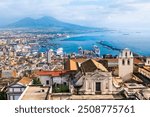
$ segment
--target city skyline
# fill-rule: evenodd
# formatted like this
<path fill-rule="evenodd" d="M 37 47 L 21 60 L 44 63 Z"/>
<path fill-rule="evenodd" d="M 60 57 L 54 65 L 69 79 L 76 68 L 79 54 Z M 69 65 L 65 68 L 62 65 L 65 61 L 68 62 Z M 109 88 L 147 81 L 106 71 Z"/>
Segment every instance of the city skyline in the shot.
<path fill-rule="evenodd" d="M 1 21 L 0 25 L 5 25 L 14 22 L 23 18 L 26 17 L 38 18 L 44 16 L 51 16 L 63 21 L 71 23 L 73 23 L 85 26 L 97 27 L 118 28 L 138 28 L 147 29 L 150 25 L 150 16 L 148 15 L 150 11 L 150 1 L 146 0 L 104 0 L 106 1 L 100 0 L 82 0 L 78 1 L 74 0 L 61 0 L 63 1 L 55 0 L 43 0 L 45 1 L 35 0 L 31 1 L 27 0 L 13 1 L 15 0 L 2 0 L 0 3 L 0 15 Z"/>

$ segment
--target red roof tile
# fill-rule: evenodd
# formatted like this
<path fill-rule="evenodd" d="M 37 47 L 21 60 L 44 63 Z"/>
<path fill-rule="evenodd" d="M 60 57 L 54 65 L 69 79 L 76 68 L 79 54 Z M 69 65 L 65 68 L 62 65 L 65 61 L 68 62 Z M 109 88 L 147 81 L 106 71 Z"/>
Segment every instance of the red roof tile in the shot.
<path fill-rule="evenodd" d="M 144 63 L 140 60 L 136 58 L 134 58 L 134 64 L 142 64 Z"/>
<path fill-rule="evenodd" d="M 55 77 L 60 76 L 64 74 L 67 74 L 69 72 L 67 71 L 37 71 L 36 74 L 40 76 L 51 76 Z"/>

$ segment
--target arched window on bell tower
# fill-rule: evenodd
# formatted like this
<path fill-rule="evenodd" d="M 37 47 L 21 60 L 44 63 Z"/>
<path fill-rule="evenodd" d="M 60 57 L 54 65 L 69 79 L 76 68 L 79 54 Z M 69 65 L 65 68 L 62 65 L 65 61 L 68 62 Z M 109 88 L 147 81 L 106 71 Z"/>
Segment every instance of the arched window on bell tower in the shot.
<path fill-rule="evenodd" d="M 122 63 L 122 65 L 125 65 L 125 60 L 123 58 Z"/>
<path fill-rule="evenodd" d="M 127 65 L 130 65 L 130 61 L 129 58 L 127 63 L 129 64 Z"/>
<path fill-rule="evenodd" d="M 125 54 L 126 58 L 127 56 L 127 51 Z"/>

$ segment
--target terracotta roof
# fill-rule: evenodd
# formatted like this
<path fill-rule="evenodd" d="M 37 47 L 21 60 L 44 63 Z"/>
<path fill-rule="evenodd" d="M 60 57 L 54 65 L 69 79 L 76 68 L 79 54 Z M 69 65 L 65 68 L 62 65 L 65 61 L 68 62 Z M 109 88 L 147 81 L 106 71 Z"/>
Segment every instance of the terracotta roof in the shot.
<path fill-rule="evenodd" d="M 101 60 L 101 58 L 93 58 L 93 60 L 97 61 Z"/>
<path fill-rule="evenodd" d="M 32 80 L 32 79 L 28 77 L 24 77 L 19 81 L 17 82 L 24 85 L 29 85 L 29 84 Z"/>
<path fill-rule="evenodd" d="M 70 59 L 71 60 L 67 60 L 65 64 L 65 70 L 72 70 L 70 71 L 78 70 L 77 63 L 74 61 Z"/>
<path fill-rule="evenodd" d="M 100 63 L 99 63 L 96 61 L 92 59 L 90 59 L 86 61 L 81 64 L 81 67 L 84 72 L 92 72 L 96 70 L 96 69 L 100 69 L 99 70 L 107 72 L 108 70 Z"/>
<path fill-rule="evenodd" d="M 102 64 L 92 59 L 92 61 L 98 69 L 99 69 L 106 72 L 108 71 Z"/>
<path fill-rule="evenodd" d="M 73 60 L 75 62 L 82 63 L 88 59 L 84 58 L 79 58 L 77 59 L 70 59 Z"/>
<path fill-rule="evenodd" d="M 36 74 L 40 76 L 51 76 L 55 77 L 60 76 L 64 74 L 68 73 L 68 71 L 37 71 Z"/>
<path fill-rule="evenodd" d="M 78 70 L 78 68 L 76 62 L 72 60 L 68 61 L 71 63 L 69 64 L 70 70 Z"/>
<path fill-rule="evenodd" d="M 148 66 L 144 66 L 143 68 L 147 70 L 149 73 L 150 71 L 150 67 Z"/>
<path fill-rule="evenodd" d="M 114 58 L 110 59 L 101 59 L 103 60 L 107 60 L 109 62 L 114 62 L 114 63 L 118 62 L 118 59 L 117 58 Z M 140 60 L 136 58 L 134 58 L 134 64 L 142 64 L 144 63 Z"/>
<path fill-rule="evenodd" d="M 134 64 L 142 64 L 145 63 L 140 60 L 136 58 L 134 58 Z"/>
<path fill-rule="evenodd" d="M 113 58 L 111 59 L 104 59 L 102 60 L 107 60 L 108 62 L 112 62 L 116 63 L 117 62 L 118 64 L 118 59 L 117 58 Z"/>
<path fill-rule="evenodd" d="M 65 69 L 68 70 L 74 71 L 78 70 L 78 62 L 80 64 L 86 61 L 88 59 L 82 58 L 79 58 L 75 59 L 71 59 L 66 62 Z"/>

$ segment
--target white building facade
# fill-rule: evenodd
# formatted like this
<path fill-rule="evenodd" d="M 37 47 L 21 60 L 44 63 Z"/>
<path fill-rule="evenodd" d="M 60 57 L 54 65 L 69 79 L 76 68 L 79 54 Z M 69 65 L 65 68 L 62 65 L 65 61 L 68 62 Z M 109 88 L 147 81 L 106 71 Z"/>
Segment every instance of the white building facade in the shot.
<path fill-rule="evenodd" d="M 83 93 L 83 94 L 92 95 L 99 94 L 99 95 L 103 94 L 101 95 L 106 94 L 112 94 L 113 89 L 112 82 L 112 77 L 111 73 L 107 72 L 103 72 L 96 70 L 98 71 L 96 71 L 92 73 L 88 72 L 90 73 L 86 73 L 86 75 L 81 77 L 77 83 L 75 84 L 77 85 L 81 85 L 81 84 L 83 85 L 81 89 L 79 91 Z"/>
<path fill-rule="evenodd" d="M 150 66 L 150 57 L 148 57 L 149 58 L 146 58 L 145 66 L 146 64 L 146 66 Z"/>
<path fill-rule="evenodd" d="M 21 84 L 17 83 L 18 84 L 11 85 L 8 87 L 7 96 L 7 100 L 18 100 L 21 95 L 25 89 L 27 87 Z"/>

